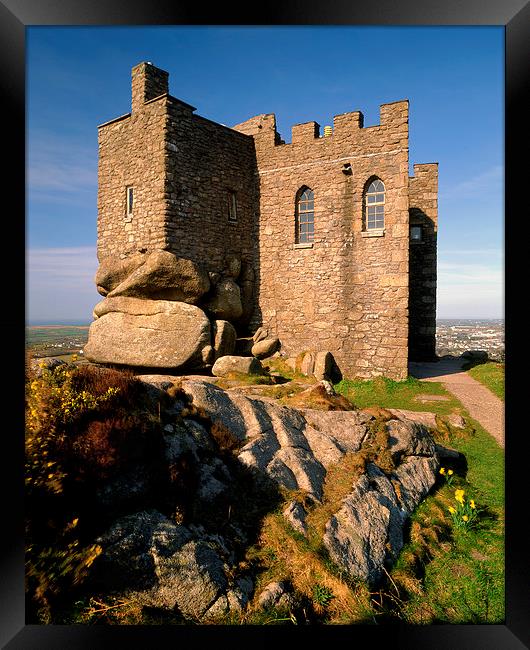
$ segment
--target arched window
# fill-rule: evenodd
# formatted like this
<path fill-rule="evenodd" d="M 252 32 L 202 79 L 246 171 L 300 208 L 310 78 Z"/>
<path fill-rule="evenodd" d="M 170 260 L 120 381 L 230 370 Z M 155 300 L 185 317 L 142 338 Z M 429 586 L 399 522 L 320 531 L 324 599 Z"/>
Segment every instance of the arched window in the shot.
<path fill-rule="evenodd" d="M 382 230 L 384 226 L 385 194 L 385 187 L 383 183 L 380 179 L 374 179 L 369 184 L 365 192 L 365 200 L 364 202 L 365 216 L 364 224 L 365 230 Z"/>
<path fill-rule="evenodd" d="M 296 243 L 312 243 L 314 240 L 314 196 L 313 191 L 309 188 L 305 187 L 298 192 L 296 204 L 296 232 L 295 239 Z"/>

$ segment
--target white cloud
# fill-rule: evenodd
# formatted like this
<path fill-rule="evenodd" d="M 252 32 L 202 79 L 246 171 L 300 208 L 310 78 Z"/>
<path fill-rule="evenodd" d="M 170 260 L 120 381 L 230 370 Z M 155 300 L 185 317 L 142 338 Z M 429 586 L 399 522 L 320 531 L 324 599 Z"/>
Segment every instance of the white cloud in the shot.
<path fill-rule="evenodd" d="M 471 284 L 480 286 L 487 285 L 501 286 L 503 278 L 501 269 L 489 266 L 474 264 L 440 263 L 438 267 L 438 281 L 442 284 L 448 284 L 458 286 L 464 284 Z"/>
<path fill-rule="evenodd" d="M 77 320 L 81 319 L 90 322 L 92 309 L 101 298 L 95 289 L 94 278 L 98 265 L 95 246 L 65 248 L 38 248 L 28 249 L 26 254 L 27 270 L 27 315 L 29 321 Z"/>
<path fill-rule="evenodd" d="M 64 200 L 64 194 L 71 195 L 82 195 L 82 201 L 86 202 L 88 194 L 95 194 L 97 187 L 97 141 L 92 148 L 82 144 L 76 143 L 74 138 L 53 137 L 45 132 L 38 132 L 29 134 L 27 181 L 28 192 L 31 198 L 48 201 L 59 201 Z"/>
<path fill-rule="evenodd" d="M 502 197 L 502 184 L 504 177 L 504 170 L 502 166 L 498 165 L 489 169 L 466 180 L 459 182 L 452 186 L 440 188 L 439 199 L 462 199 L 475 198 L 486 194 L 490 195 L 494 193 Z"/>

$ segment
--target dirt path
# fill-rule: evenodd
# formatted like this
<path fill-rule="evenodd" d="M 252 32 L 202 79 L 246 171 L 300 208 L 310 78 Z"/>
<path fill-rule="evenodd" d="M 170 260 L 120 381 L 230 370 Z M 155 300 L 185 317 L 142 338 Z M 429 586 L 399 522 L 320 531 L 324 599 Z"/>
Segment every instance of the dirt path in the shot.
<path fill-rule="evenodd" d="M 460 401 L 468 411 L 472 418 L 479 422 L 496 440 L 503 449 L 504 447 L 504 403 L 488 389 L 461 369 L 466 360 L 459 357 L 443 359 L 437 362 L 427 363 L 414 362 L 409 364 L 409 372 L 415 378 L 427 381 L 439 382 Z"/>

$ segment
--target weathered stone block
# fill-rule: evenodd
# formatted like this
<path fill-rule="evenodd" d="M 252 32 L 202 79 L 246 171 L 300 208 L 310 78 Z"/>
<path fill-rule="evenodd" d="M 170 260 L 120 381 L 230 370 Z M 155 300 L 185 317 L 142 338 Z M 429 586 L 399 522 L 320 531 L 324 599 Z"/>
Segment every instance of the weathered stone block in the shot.
<path fill-rule="evenodd" d="M 84 349 L 84 357 L 92 362 L 144 367 L 180 369 L 199 369 L 205 366 L 202 356 L 205 347 L 210 345 L 210 323 L 203 311 L 195 306 L 179 302 L 142 300 L 133 298 L 118 297 L 106 299 L 96 307 L 99 317 L 90 325 L 88 341 Z"/>
<path fill-rule="evenodd" d="M 254 357 L 240 357 L 227 355 L 217 359 L 212 369 L 212 375 L 219 377 L 224 377 L 231 373 L 236 373 L 252 375 L 260 375 L 264 374 L 263 368 L 259 360 Z"/>

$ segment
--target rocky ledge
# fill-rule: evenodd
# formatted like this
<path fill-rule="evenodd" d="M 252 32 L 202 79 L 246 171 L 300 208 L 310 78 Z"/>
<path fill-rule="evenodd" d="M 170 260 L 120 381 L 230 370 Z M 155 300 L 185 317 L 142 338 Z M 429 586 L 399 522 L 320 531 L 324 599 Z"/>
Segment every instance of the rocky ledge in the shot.
<path fill-rule="evenodd" d="M 154 399 L 172 397 L 163 414 L 164 438 L 164 463 L 182 477 L 185 504 L 170 517 L 155 508 L 139 509 L 118 518 L 97 539 L 103 550 L 94 566 L 97 584 L 128 594 L 148 605 L 180 612 L 187 619 L 200 621 L 243 611 L 250 603 L 268 602 L 268 593 L 255 593 L 255 576 L 239 563 L 245 549 L 257 539 L 245 515 L 254 510 L 261 494 L 275 495 L 269 508 L 282 512 L 288 526 L 301 535 L 316 534 L 311 525 L 311 513 L 325 505 L 325 524 L 320 530 L 322 544 L 331 561 L 347 574 L 375 586 L 396 559 L 404 543 L 404 523 L 435 483 L 441 455 L 448 452 L 435 444 L 428 427 L 401 414 L 386 413 L 384 417 L 357 410 L 325 411 L 281 406 L 263 398 L 246 396 L 236 391 L 226 391 L 206 380 L 151 375 L 137 377 L 148 385 Z M 102 486 L 97 498 L 102 505 L 149 484 L 147 468 L 112 486 Z M 331 505 L 327 500 L 327 485 L 331 470 L 348 460 L 352 468 L 342 497 Z"/>

